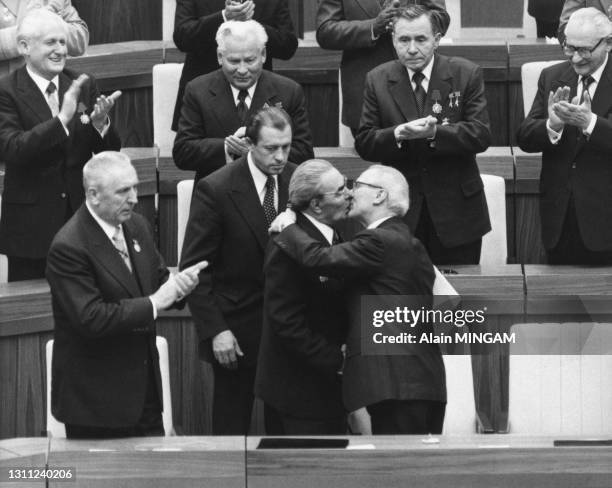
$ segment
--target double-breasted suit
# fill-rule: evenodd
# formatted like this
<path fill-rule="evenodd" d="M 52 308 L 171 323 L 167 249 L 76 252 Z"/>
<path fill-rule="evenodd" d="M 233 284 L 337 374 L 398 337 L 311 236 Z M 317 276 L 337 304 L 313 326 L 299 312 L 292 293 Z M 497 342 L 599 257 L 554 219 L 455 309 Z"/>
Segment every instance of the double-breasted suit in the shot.
<path fill-rule="evenodd" d="M 407 70 L 399 61 L 389 62 L 371 71 L 367 77 L 360 127 L 355 140 L 355 147 L 360 156 L 369 161 L 378 161 L 396 168 L 404 174 L 410 186 L 410 207 L 406 218 L 412 230 L 416 229 L 424 200 L 441 243 L 448 248 L 475 241 L 490 230 L 488 211 L 482 182 L 476 162 L 475 154 L 485 150 L 490 144 L 490 133 L 482 73 L 478 66 L 464 59 L 435 54 L 423 115 L 433 115 L 438 119 L 437 130 L 434 141 L 424 139 L 405 141 L 398 146 L 393 132 L 397 125 L 420 118 Z"/>
<path fill-rule="evenodd" d="M 608 62 L 603 71 L 592 100 L 591 110 L 598 118 L 590 138 L 586 137 L 578 127 L 565 125 L 559 144 L 552 144 L 547 132 L 546 123 L 548 116 L 548 95 L 563 86 L 570 86 L 570 99 L 577 95 L 578 76 L 568 61 L 543 69 L 538 82 L 538 90 L 530 111 L 520 127 L 517 135 L 519 146 L 527 152 L 542 152 L 542 168 L 540 178 L 540 208 L 543 244 L 548 251 L 557 245 L 562 233 L 569 202 L 572 195 L 574 204 L 579 232 L 586 248 L 592 251 L 612 251 L 612 167 L 610 163 L 610 155 L 612 151 L 612 61 L 608 57 Z"/>
<path fill-rule="evenodd" d="M 23 66 L 0 81 L 0 159 L 6 163 L 0 225 L 0 252 L 10 256 L 29 258 L 44 258 L 55 234 L 82 203 L 84 199 L 82 168 L 93 154 L 106 150 L 118 150 L 120 146 L 119 138 L 111 125 L 103 139 L 91 123 L 82 123 L 78 112 L 68 125 L 68 135 L 57 117 L 52 117 L 51 111 L 42 93 Z M 79 99 L 83 111 L 90 115 L 98 94 L 94 79 L 90 79 L 82 87 Z M 58 88 L 60 107 L 66 91 L 78 74 L 65 69 L 59 76 Z"/>
<path fill-rule="evenodd" d="M 186 84 L 196 77 L 218 69 L 217 48 L 215 37 L 218 29 L 224 21 L 222 11 L 225 7 L 225 0 L 177 0 L 176 5 L 173 39 L 177 47 L 186 54 L 185 62 L 179 83 L 179 87 L 173 121 L 173 129 L 177 130 L 184 92 Z M 264 69 L 272 70 L 272 58 L 287 60 L 295 54 L 298 44 L 290 14 L 287 0 L 256 0 L 253 19 L 262 24 L 268 36 L 266 47 L 267 58 Z"/>
<path fill-rule="evenodd" d="M 221 70 L 197 78 L 188 84 L 185 94 L 178 131 L 173 148 L 174 161 L 180 169 L 196 171 L 196 181 L 226 164 L 224 148 L 224 139 L 243 125 L 240 121 L 230 85 Z M 293 135 L 289 161 L 298 164 L 313 157 L 312 139 L 305 104 L 304 93 L 299 84 L 285 77 L 264 70 L 259 78 L 247 116 L 255 113 L 265 106 L 277 106 L 283 108 L 291 118 Z"/>
<path fill-rule="evenodd" d="M 116 428 L 133 426 L 137 423 L 143 410 L 149 376 L 152 368 L 158 395 L 161 400 L 161 383 L 155 339 L 155 328 L 153 306 L 149 298 L 167 278 L 168 272 L 161 257 L 155 249 L 153 237 L 144 218 L 136 213 L 122 225 L 133 271 L 129 270 L 111 241 L 84 204 L 59 232 L 52 243 L 48 258 L 46 275 L 50 285 L 55 328 L 52 370 L 51 397 L 53 415 L 60 421 L 70 424 L 94 427 Z"/>

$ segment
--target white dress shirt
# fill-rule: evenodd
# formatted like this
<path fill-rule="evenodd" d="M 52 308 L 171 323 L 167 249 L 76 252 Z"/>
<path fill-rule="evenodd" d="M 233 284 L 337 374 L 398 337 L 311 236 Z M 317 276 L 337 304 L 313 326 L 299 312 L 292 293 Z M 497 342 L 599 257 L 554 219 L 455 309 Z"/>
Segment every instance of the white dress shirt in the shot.
<path fill-rule="evenodd" d="M 247 156 L 248 167 L 252 177 L 258 195 L 262 206 L 266 192 L 266 186 L 268 175 L 264 173 L 257 167 L 253 161 L 252 156 L 250 151 Z M 275 180 L 274 201 L 274 205 L 278 213 L 278 175 L 272 175 Z"/>

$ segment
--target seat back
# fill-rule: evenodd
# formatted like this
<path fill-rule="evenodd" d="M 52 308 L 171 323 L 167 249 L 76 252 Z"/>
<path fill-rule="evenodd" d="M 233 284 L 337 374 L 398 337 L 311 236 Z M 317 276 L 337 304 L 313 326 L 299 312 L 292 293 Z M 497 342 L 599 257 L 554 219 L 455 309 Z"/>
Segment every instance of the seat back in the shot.
<path fill-rule="evenodd" d="M 537 92 L 539 78 L 542 70 L 547 67 L 564 61 L 562 60 L 556 60 L 552 61 L 542 61 L 525 63 L 521 67 L 522 94 L 523 98 L 524 112 L 525 116 L 529 113 Z"/>
<path fill-rule="evenodd" d="M 586 323 L 531 323 L 513 325 L 512 330 L 515 334 L 515 344 L 510 345 L 509 382 L 509 433 L 543 435 L 612 435 L 612 328 L 612 324 Z"/>
<path fill-rule="evenodd" d="M 482 240 L 480 263 L 482 265 L 502 265 L 507 263 L 507 242 L 506 209 L 505 180 L 499 176 L 482 174 L 481 177 L 483 182 L 492 230 L 485 235 Z"/>
<path fill-rule="evenodd" d="M 0 283 L 6 283 L 8 280 L 8 264 L 7 257 L 4 255 L 0 254 Z M 1 207 L 2 197 L 0 193 L 0 195 L 0 220 L 1 218 Z"/>
<path fill-rule="evenodd" d="M 183 67 L 183 63 L 167 63 L 153 65 L 153 142 L 159 149 L 160 153 L 160 157 L 170 157 L 172 153 L 172 148 L 174 143 L 175 133 L 171 128 L 180 77 Z"/>
<path fill-rule="evenodd" d="M 177 185 L 177 262 L 180 263 L 181 254 L 183 245 L 186 228 L 189 216 L 191 200 L 193 191 L 194 181 L 192 180 L 182 180 Z"/>
<path fill-rule="evenodd" d="M 474 394 L 471 355 L 467 354 L 461 355 L 448 355 L 444 354 L 443 358 L 446 376 L 447 401 L 443 429 L 443 435 L 470 435 L 476 433 L 476 408 Z"/>
<path fill-rule="evenodd" d="M 170 382 L 168 346 L 167 340 L 161 336 L 156 336 L 156 345 L 158 352 L 162 386 L 162 420 L 166 437 L 174 434 Z M 49 340 L 46 344 L 46 395 L 47 401 L 46 418 L 47 432 L 49 437 L 58 437 L 62 438 L 66 437 L 65 425 L 54 417 L 51 411 L 51 375 L 53 348 L 54 340 Z"/>

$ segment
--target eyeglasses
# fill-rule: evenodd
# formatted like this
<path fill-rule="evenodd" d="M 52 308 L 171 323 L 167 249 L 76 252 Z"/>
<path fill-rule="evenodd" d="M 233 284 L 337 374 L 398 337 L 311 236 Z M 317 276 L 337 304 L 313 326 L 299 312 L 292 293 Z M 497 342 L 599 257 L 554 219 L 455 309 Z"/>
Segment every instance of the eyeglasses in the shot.
<path fill-rule="evenodd" d="M 342 196 L 346 194 L 350 189 L 351 187 L 350 182 L 351 184 L 351 180 L 348 180 L 346 176 L 344 176 L 343 185 L 338 188 L 337 190 L 329 192 L 324 192 L 320 193 L 321 196 L 330 195 L 338 196 Z"/>
<path fill-rule="evenodd" d="M 356 190 L 359 186 L 363 186 L 379 190 L 383 190 L 385 189 L 381 186 L 376 185 L 361 181 L 357 180 L 355 180 L 353 184 L 353 190 L 354 188 Z"/>
<path fill-rule="evenodd" d="M 601 43 L 605 38 L 601 38 L 592 48 L 582 47 L 578 47 L 569 45 L 564 42 L 562 46 L 563 51 L 566 56 L 571 57 L 576 53 L 583 59 L 587 60 L 591 58 L 594 51 Z"/>

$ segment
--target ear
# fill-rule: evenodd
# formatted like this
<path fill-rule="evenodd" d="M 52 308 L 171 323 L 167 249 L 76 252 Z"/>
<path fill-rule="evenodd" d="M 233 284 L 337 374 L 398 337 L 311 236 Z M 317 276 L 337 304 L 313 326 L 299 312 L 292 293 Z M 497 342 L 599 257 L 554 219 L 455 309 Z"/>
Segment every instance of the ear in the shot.
<path fill-rule="evenodd" d="M 86 198 L 91 204 L 95 206 L 99 204 L 99 195 L 97 190 L 93 187 L 89 187 L 86 192 Z"/>
<path fill-rule="evenodd" d="M 262 64 L 265 63 L 267 55 L 266 50 L 266 48 L 265 45 L 262 49 Z"/>
<path fill-rule="evenodd" d="M 441 37 L 442 37 L 440 33 L 436 33 L 434 36 L 434 50 L 436 50 L 439 46 Z"/>
<path fill-rule="evenodd" d="M 310 200 L 309 204 L 309 208 L 313 213 L 318 214 L 321 212 L 320 205 L 319 206 L 320 201 L 318 198 L 314 198 Z"/>
<path fill-rule="evenodd" d="M 221 67 L 222 63 L 223 56 L 221 51 L 218 47 L 217 50 L 217 57 L 218 63 Z"/>
<path fill-rule="evenodd" d="M 387 199 L 387 191 L 383 189 L 379 189 L 377 192 L 373 202 L 375 206 L 376 205 L 380 205 L 384 203 Z"/>
<path fill-rule="evenodd" d="M 18 45 L 17 46 L 19 54 L 24 57 L 28 55 L 30 50 L 30 48 L 27 40 L 26 39 L 22 39 L 18 41 Z"/>

